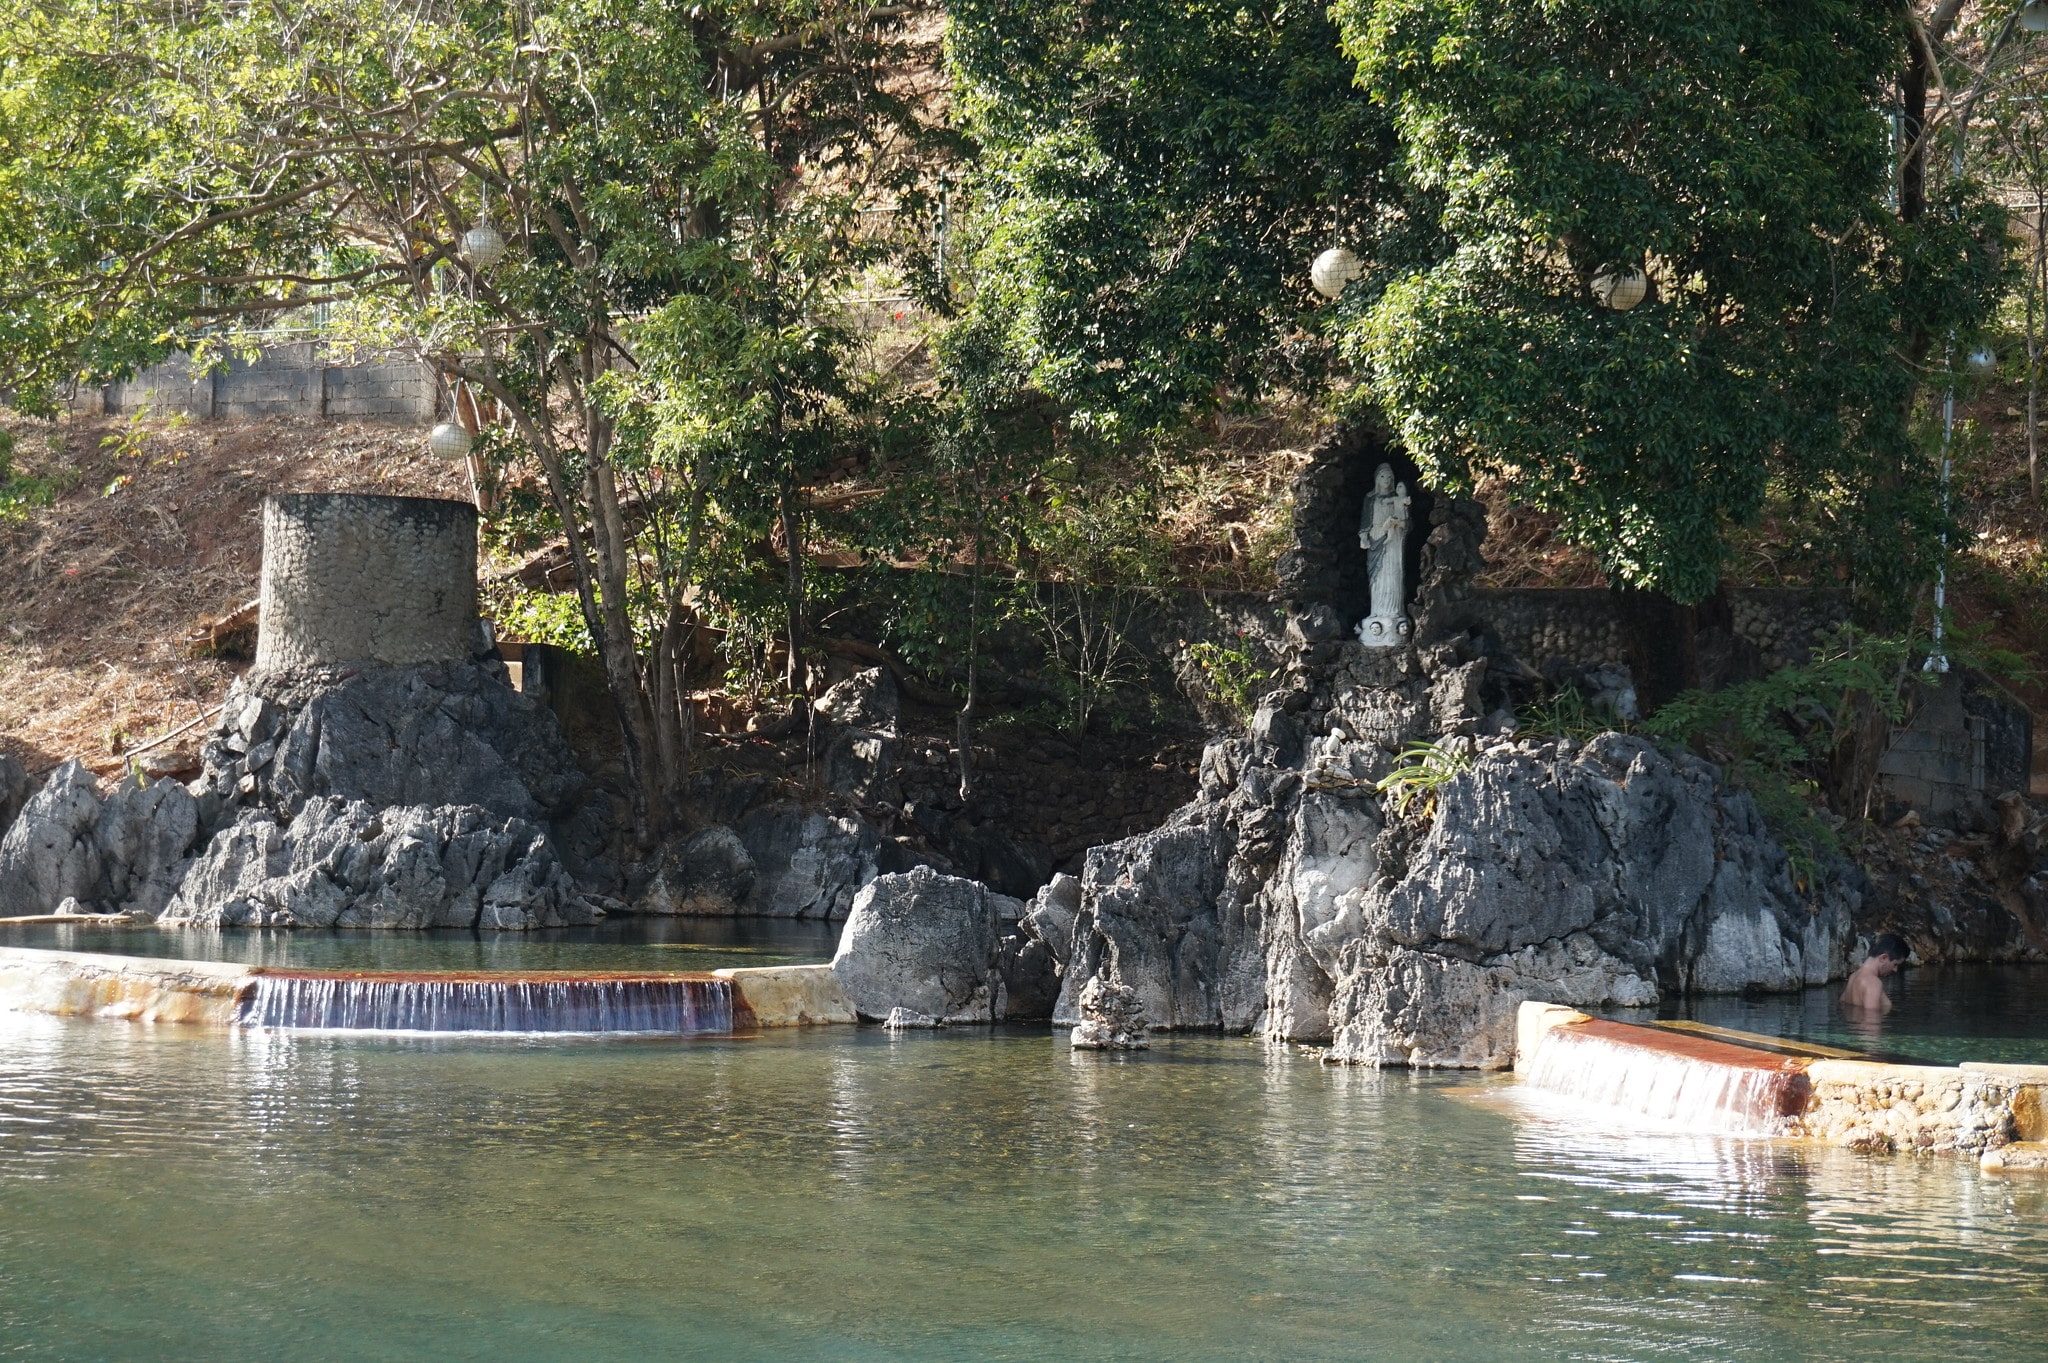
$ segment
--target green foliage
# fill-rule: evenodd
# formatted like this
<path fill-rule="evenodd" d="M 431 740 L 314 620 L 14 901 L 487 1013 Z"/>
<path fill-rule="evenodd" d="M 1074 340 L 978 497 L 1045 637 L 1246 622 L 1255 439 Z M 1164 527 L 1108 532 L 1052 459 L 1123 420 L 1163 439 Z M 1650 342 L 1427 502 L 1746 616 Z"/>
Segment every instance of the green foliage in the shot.
<path fill-rule="evenodd" d="M 1342 0 L 1333 10 L 1362 82 L 1390 112 L 1418 203 L 1434 203 L 1447 248 L 1422 267 L 1387 269 L 1366 281 L 1350 343 L 1376 402 L 1435 483 L 1459 490 L 1488 475 L 1507 479 L 1517 499 L 1557 514 L 1562 534 L 1597 551 L 1610 578 L 1695 601 L 1714 590 L 1729 528 L 1753 521 L 1773 487 L 1818 507 L 1853 583 L 1892 604 L 1931 572 L 1941 518 L 1930 469 L 1907 421 L 1930 336 L 1970 336 L 1988 316 L 2000 284 L 2003 214 L 1978 185 L 1954 182 L 1917 222 L 1902 222 L 1889 207 L 1890 138 L 1881 89 L 1905 50 L 1899 8 L 1829 0 L 1788 6 L 1722 0 L 1679 6 L 1596 0 L 1521 5 L 1459 0 Z M 1613 267 L 1647 272 L 1651 296 L 1631 312 L 1599 307 L 1591 281 Z"/>
<path fill-rule="evenodd" d="M 1406 747 L 1397 759 L 1397 766 L 1375 785 L 1376 792 L 1393 796 L 1396 816 L 1406 818 L 1411 804 L 1419 798 L 1423 801 L 1422 816 L 1426 820 L 1434 817 L 1438 789 L 1471 766 L 1471 755 L 1463 749 L 1430 742 L 1415 742 Z"/>
<path fill-rule="evenodd" d="M 1385 170 L 1393 154 L 1388 122 L 1354 83 L 1321 0 L 1284 0 L 1256 11 L 1200 0 L 1064 0 L 1036 5 L 968 0 L 950 5 L 949 45 L 966 122 L 982 152 L 966 201 L 975 311 L 1000 332 L 1020 376 L 1070 411 L 1079 429 L 1116 441 L 1174 425 L 1186 413 L 1281 382 L 1313 387 L 1327 370 L 1327 348 L 1315 333 L 1316 298 L 1306 287 L 1307 264 L 1340 226 L 1355 249 L 1372 250 L 1407 221 L 1389 208 Z"/>
<path fill-rule="evenodd" d="M 1889 725 L 1903 720 L 1910 704 L 1910 687 L 1933 683 L 1939 676 L 1916 666 L 1916 647 L 1911 639 L 1878 637 L 1846 625 L 1817 647 L 1809 664 L 1781 669 L 1760 680 L 1714 692 L 1688 691 L 1672 699 L 1643 725 L 1648 734 L 1682 744 L 1720 764 L 1730 782 L 1750 792 L 1760 812 L 1787 849 L 1798 882 L 1810 885 L 1822 861 L 1840 845 L 1833 826 L 1818 813 L 1830 764 L 1872 710 Z"/>
<path fill-rule="evenodd" d="M 1188 647 L 1187 656 L 1204 681 L 1210 693 L 1242 721 L 1249 717 L 1265 683 L 1271 679 L 1273 672 L 1241 636 L 1236 642 L 1198 641 Z"/>
<path fill-rule="evenodd" d="M 1761 768 L 1785 774 L 1832 755 L 1856 721 L 1858 704 L 1872 704 L 1893 724 L 1904 718 L 1909 699 L 1907 685 L 1936 675 L 1909 665 L 1913 648 L 1908 639 L 1876 637 L 1846 625 L 1816 648 L 1813 660 L 1804 666 L 1782 668 L 1759 680 L 1713 692 L 1688 691 L 1672 699 L 1644 724 L 1645 733 L 1682 743 L 1711 758 L 1742 770 Z"/>
<path fill-rule="evenodd" d="M 1576 686 L 1566 685 L 1555 690 L 1545 697 L 1520 708 L 1516 714 L 1518 734 L 1537 737 L 1559 738 L 1582 742 L 1599 733 L 1617 730 L 1627 732 L 1629 725 L 1608 711 L 1593 708 Z"/>
<path fill-rule="evenodd" d="M 1090 478 L 1070 466 L 1050 470 L 1048 491 L 1020 514 L 1026 568 L 1034 584 L 1014 597 L 1013 615 L 1034 630 L 1045 650 L 1044 679 L 1064 694 L 1071 732 L 1083 735 L 1094 712 L 1121 687 L 1142 680 L 1147 670 L 1133 633 L 1167 575 L 1167 559 L 1157 517 L 1156 488 L 1137 470 L 1096 469 Z"/>

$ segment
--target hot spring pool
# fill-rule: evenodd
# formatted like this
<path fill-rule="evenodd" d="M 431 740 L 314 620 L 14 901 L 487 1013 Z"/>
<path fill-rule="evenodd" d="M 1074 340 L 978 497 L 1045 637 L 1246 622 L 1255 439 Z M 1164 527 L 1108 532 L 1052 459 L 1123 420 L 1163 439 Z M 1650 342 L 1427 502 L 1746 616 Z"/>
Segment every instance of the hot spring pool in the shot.
<path fill-rule="evenodd" d="M 1883 1158 L 1795 1145 L 1620 1133 L 1516 1101 L 1510 1080 L 1337 1069 L 1242 1039 L 1167 1036 L 1138 1056 L 1074 1055 L 1043 1029 L 965 1029 L 891 1037 L 874 1028 L 783 1030 L 744 1040 L 413 1040 L 214 1031 L 0 1014 L 0 1350 L 26 1357 L 855 1360 L 1076 1359 L 2039 1359 L 2048 1327 L 2048 1179 L 1988 1176 L 1967 1160 Z"/>
<path fill-rule="evenodd" d="M 216 961 L 297 969 L 418 971 L 697 971 L 830 960 L 836 947 L 839 926 L 818 921 L 702 918 L 620 918 L 590 926 L 529 932 L 317 930 L 112 928 L 92 923 L 0 924 L 0 946 Z"/>

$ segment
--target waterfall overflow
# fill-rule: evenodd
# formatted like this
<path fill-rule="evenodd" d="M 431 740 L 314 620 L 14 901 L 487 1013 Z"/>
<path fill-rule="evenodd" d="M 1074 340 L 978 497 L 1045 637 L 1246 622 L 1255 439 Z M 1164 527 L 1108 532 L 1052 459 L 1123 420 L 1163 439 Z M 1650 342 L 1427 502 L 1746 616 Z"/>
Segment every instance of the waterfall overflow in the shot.
<path fill-rule="evenodd" d="M 1774 1054 L 1701 1037 L 1589 1019 L 1575 1025 L 1550 1028 L 1535 1043 L 1533 1055 L 1517 1066 L 1522 1081 L 1532 1088 L 1689 1131 L 1752 1136 L 1783 1135 L 1806 1106 L 1811 1093 L 1807 1059 Z"/>
<path fill-rule="evenodd" d="M 263 971 L 255 973 L 241 997 L 235 1021 L 251 1028 L 419 1033 L 628 1033 L 694 1035 L 730 1033 L 749 1020 L 730 980 L 692 975 L 594 975 Z"/>

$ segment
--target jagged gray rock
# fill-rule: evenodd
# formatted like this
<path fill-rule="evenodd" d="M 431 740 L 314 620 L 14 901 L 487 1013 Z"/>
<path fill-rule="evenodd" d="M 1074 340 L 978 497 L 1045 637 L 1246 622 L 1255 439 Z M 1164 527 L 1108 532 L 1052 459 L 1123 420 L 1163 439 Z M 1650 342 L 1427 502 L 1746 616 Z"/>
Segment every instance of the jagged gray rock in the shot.
<path fill-rule="evenodd" d="M 0 837 L 4 837 L 13 821 L 32 794 L 31 777 L 22 761 L 10 753 L 0 752 Z"/>
<path fill-rule="evenodd" d="M 0 917 L 53 913 L 66 897 L 96 906 L 103 872 L 97 834 L 101 805 L 96 779 L 81 763 L 74 759 L 57 768 L 39 792 L 31 796 L 0 843 Z"/>
<path fill-rule="evenodd" d="M 1159 829 L 1089 853 L 1056 1021 L 1079 1022 L 1079 993 L 1099 977 L 1131 987 L 1156 1026 L 1259 1030 L 1277 1038 L 1333 1042 L 1330 1058 L 1359 1063 L 1491 1067 L 1511 1062 L 1514 1007 L 1529 996 L 1586 1007 L 1653 1005 L 1662 991 L 1790 990 L 1837 976 L 1845 967 L 1853 894 L 1836 881 L 1805 895 L 1748 795 L 1725 787 L 1712 764 L 1616 733 L 1585 742 L 1448 739 L 1474 753 L 1470 766 L 1436 789 L 1433 817 L 1399 819 L 1375 788 L 1389 761 L 1386 725 L 1349 738 L 1339 729 L 1304 746 L 1296 771 L 1260 740 L 1223 740 L 1204 754 L 1202 796 Z M 1401 720 L 1397 695 L 1379 711 L 1388 723 L 1424 722 L 1422 706 Z M 1331 711 L 1367 715 L 1375 703 L 1350 699 Z"/>
<path fill-rule="evenodd" d="M 846 917 L 859 890 L 876 878 L 880 836 L 866 821 L 809 809 L 792 802 L 759 807 L 743 819 L 736 831 L 758 871 L 747 901 L 747 913 L 771 917 L 834 919 Z"/>
<path fill-rule="evenodd" d="M 183 787 L 173 782 L 146 783 L 133 775 L 103 799 L 91 772 L 75 760 L 60 767 L 27 805 L 0 845 L 0 916 L 58 913 L 64 900 L 75 900 L 85 912 L 158 913 L 170 899 L 189 864 L 188 854 L 198 832 L 198 805 Z"/>
<path fill-rule="evenodd" d="M 75 761 L 58 770 L 0 842 L 0 913 L 49 913 L 67 898 L 94 909 L 208 924 L 529 928 L 592 921 L 594 895 L 609 887 L 609 812 L 593 798 L 553 715 L 511 689 L 497 663 L 480 662 L 400 668 L 341 668 L 255 675 L 234 684 L 203 753 L 204 770 L 191 788 L 132 777 L 103 798 L 91 774 Z"/>
<path fill-rule="evenodd" d="M 611 835 L 609 807 L 592 795 L 576 758 L 552 713 L 508 684 L 498 663 L 479 661 L 400 667 L 322 668 L 252 674 L 235 682 L 224 701 L 223 716 L 201 751 L 206 773 L 198 784 L 205 822 L 217 829 L 233 822 L 242 808 L 259 808 L 288 821 L 313 797 L 336 796 L 381 808 L 420 805 L 475 805 L 498 816 L 547 825 L 566 864 L 595 890 L 608 890 L 617 878 L 605 855 Z"/>
<path fill-rule="evenodd" d="M 727 826 L 713 825 L 669 843 L 654 875 L 635 907 L 639 913 L 664 916 L 695 915 L 736 915 L 744 911 L 759 875 L 756 864 L 737 834 Z"/>
<path fill-rule="evenodd" d="M 1097 976 L 1081 992 L 1078 1003 L 1081 1019 L 1070 1032 L 1070 1045 L 1076 1049 L 1099 1050 L 1141 1050 L 1149 1048 L 1148 1025 L 1137 990 Z"/>
<path fill-rule="evenodd" d="M 591 922 L 597 916 L 555 856 L 544 830 L 523 820 L 500 818 L 478 806 L 396 806 L 379 809 L 365 802 L 320 795 L 306 800 L 288 827 L 260 812 L 251 810 L 213 839 L 163 914 L 165 924 L 204 926 L 533 929 Z"/>
<path fill-rule="evenodd" d="M 982 884 L 919 867 L 907 873 L 881 876 L 859 893 L 843 930 L 831 969 L 861 1017 L 885 1020 L 896 1009 L 906 1009 L 947 1022 L 990 1022 L 1003 1017 L 1002 979 L 998 964 L 998 916 L 991 892 Z"/>
<path fill-rule="evenodd" d="M 815 710 L 839 725 L 895 736 L 900 715 L 900 693 L 893 675 L 884 668 L 878 667 L 864 670 L 830 687 L 816 702 Z"/>

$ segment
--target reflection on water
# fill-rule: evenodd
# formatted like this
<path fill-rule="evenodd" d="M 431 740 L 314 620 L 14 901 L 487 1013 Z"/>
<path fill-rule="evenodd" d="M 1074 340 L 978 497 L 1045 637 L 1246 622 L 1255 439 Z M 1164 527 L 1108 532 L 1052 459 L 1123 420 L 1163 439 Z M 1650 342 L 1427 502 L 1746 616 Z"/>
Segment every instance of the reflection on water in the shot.
<path fill-rule="evenodd" d="M 837 926 L 815 921 L 700 918 L 620 918 L 585 927 L 516 932 L 457 930 L 410 931 L 110 928 L 77 923 L 0 925 L 0 945 L 232 962 L 273 967 L 369 970 L 655 970 L 706 971 L 718 968 L 829 960 L 837 944 Z"/>
<path fill-rule="evenodd" d="M 2035 1358 L 2048 1309 L 2048 1181 L 1996 1180 L 1962 1160 L 1880 1160 L 1774 1144 L 1626 1134 L 1462 1101 L 1454 1079 L 1333 1068 L 1237 1039 L 1165 1037 L 1142 1056 L 1077 1055 L 1042 1031 L 790 1031 L 739 1042 L 295 1039 L 0 1015 L 0 1341 L 27 1354 L 161 1359 L 230 1352 L 265 1358 L 1397 1359 Z"/>
<path fill-rule="evenodd" d="M 1916 1063 L 1955 1063 L 1966 1060 L 2018 1063 L 2048 1063 L 2048 965 L 1959 965 L 1909 968 L 1885 982 L 1895 1008 L 1880 1018 L 1851 1020 L 1838 1007 L 1841 984 L 1784 995 L 1678 997 L 1667 1002 L 1661 1015 L 1876 1053 Z"/>

